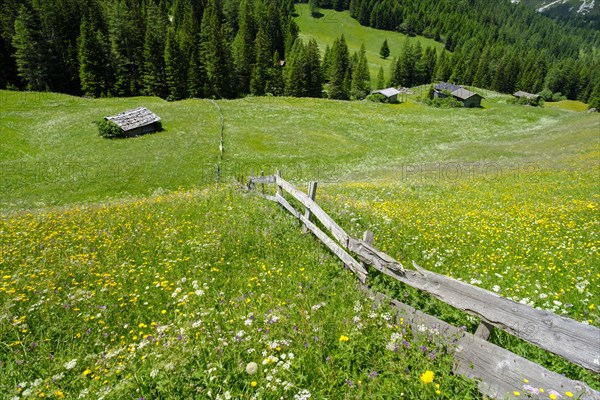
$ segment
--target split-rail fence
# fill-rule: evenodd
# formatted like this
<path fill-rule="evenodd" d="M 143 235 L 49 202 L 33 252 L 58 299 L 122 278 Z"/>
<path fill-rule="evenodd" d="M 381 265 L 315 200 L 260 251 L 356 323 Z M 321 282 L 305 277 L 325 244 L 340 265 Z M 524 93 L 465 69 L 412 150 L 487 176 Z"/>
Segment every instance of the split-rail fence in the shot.
<path fill-rule="evenodd" d="M 492 329 L 499 328 L 540 348 L 562 357 L 572 363 L 600 374 L 600 329 L 558 315 L 507 299 L 495 293 L 440 274 L 425 270 L 413 262 L 413 269 L 406 268 L 398 261 L 373 246 L 373 234 L 367 231 L 361 240 L 350 236 L 315 202 L 317 182 L 310 182 L 307 195 L 282 178 L 279 172 L 272 176 L 251 177 L 247 186 L 249 190 L 259 185 L 263 186 L 262 196 L 278 203 L 303 223 L 303 230 L 311 232 L 322 242 L 351 270 L 356 274 L 367 291 L 368 265 L 405 284 L 425 292 L 454 307 L 480 319 L 481 323 L 474 334 L 470 333 L 394 299 L 390 299 L 380 293 L 374 294 L 379 301 L 385 301 L 399 310 L 399 317 L 410 323 L 415 332 L 425 329 L 434 329 L 445 339 L 457 342 L 454 351 L 454 373 L 477 380 L 480 392 L 492 398 L 514 398 L 514 390 L 523 393 L 524 380 L 534 388 L 545 388 L 546 397 L 552 389 L 562 394 L 572 392 L 574 398 L 600 400 L 600 393 L 582 382 L 570 379 L 488 341 Z M 304 212 L 296 210 L 284 196 L 285 191 L 305 207 Z M 277 193 L 273 196 L 264 194 L 264 184 L 277 185 Z M 314 216 L 329 233 L 331 237 L 312 221 Z"/>

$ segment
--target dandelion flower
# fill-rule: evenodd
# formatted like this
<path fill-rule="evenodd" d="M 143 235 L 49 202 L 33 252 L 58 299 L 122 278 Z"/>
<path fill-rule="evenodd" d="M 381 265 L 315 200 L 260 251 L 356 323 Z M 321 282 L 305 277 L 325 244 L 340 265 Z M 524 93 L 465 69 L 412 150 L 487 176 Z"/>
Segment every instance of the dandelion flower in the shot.
<path fill-rule="evenodd" d="M 565 393 L 566 396 L 571 398 L 572 397 L 574 396 L 572 392 L 568 391 Z"/>
<path fill-rule="evenodd" d="M 93 372 L 89 369 L 86 369 L 83 373 L 84 376 L 86 376 L 92 373 Z"/>
<path fill-rule="evenodd" d="M 256 387 L 257 386 L 257 382 L 255 381 L 253 381 L 249 384 L 253 387 Z"/>
<path fill-rule="evenodd" d="M 433 382 L 434 378 L 435 375 L 433 371 L 428 370 L 420 376 L 420 379 L 423 383 L 428 384 L 432 382 Z"/>
<path fill-rule="evenodd" d="M 257 363 L 253 362 L 251 362 L 247 364 L 246 368 L 246 372 L 250 375 L 252 375 L 256 373 L 258 369 L 258 367 Z"/>
<path fill-rule="evenodd" d="M 519 397 L 520 396 L 520 392 L 518 391 L 513 391 L 513 395 L 516 397 Z"/>
<path fill-rule="evenodd" d="M 349 341 L 349 337 L 345 336 L 346 335 L 341 335 L 339 339 L 340 342 L 345 342 Z"/>

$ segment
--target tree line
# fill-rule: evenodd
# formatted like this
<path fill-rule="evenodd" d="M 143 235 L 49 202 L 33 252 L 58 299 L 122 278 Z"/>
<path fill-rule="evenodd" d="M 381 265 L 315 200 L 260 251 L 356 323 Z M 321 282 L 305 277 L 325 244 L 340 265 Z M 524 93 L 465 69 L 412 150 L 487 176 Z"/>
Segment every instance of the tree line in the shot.
<path fill-rule="evenodd" d="M 350 56 L 343 36 L 326 48 L 322 61 L 316 42 L 298 40 L 299 29 L 293 18 L 294 0 L 0 0 L 0 84 L 0 88 L 45 90 L 97 97 L 114 96 L 154 95 L 172 99 L 195 97 L 233 98 L 250 94 L 265 94 L 322 97 L 324 84 L 329 97 L 339 99 L 361 99 L 371 90 L 364 48 Z M 506 93 L 521 90 L 536 93 L 544 89 L 588 102 L 600 94 L 600 34 L 597 30 L 550 19 L 506 0 L 491 3 L 485 0 L 310 0 L 318 7 L 348 10 L 361 24 L 432 38 L 444 44 L 443 52 L 407 42 L 395 56 L 388 80 L 383 82 L 383 71 L 379 71 L 376 85 L 411 86 L 441 80 L 487 88 Z"/>
<path fill-rule="evenodd" d="M 535 93 L 548 89 L 553 92 L 559 92 L 571 99 L 576 99 L 588 102 L 599 89 L 600 81 L 600 33 L 592 23 L 586 26 L 580 22 L 576 24 L 548 18 L 523 5 L 513 4 L 508 0 L 495 1 L 479 0 L 350 0 L 344 4 L 330 7 L 338 9 L 348 9 L 351 15 L 363 25 L 401 32 L 411 36 L 420 35 L 433 39 L 444 44 L 447 51 L 441 53 L 434 79 L 447 80 L 466 85 L 472 85 L 507 93 L 519 90 Z M 331 0 L 320 0 L 322 7 L 330 6 Z"/>

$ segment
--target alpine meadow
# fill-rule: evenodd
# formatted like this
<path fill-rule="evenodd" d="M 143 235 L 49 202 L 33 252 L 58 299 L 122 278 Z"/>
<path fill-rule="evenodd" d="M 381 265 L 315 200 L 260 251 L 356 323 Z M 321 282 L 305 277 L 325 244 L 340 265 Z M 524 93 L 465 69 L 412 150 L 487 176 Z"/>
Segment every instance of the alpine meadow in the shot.
<path fill-rule="evenodd" d="M 583 12 L 543 2 L 487 0 L 309 0 L 306 4 L 283 0 L 0 0 L 0 399 L 416 399 L 600 399 L 600 65 L 600 35 L 595 2 L 583 2 Z"/>

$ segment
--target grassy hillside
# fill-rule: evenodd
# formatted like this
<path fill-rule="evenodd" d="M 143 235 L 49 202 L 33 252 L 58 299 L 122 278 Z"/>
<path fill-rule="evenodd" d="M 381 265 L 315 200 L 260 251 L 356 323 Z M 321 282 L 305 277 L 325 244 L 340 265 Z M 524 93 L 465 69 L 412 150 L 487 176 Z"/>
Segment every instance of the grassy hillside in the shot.
<path fill-rule="evenodd" d="M 386 80 L 389 79 L 390 69 L 392 58 L 398 55 L 404 43 L 406 36 L 400 33 L 380 30 L 362 26 L 354 19 L 350 15 L 348 11 L 342 12 L 324 9 L 319 12 L 324 16 L 317 18 L 312 17 L 307 4 L 296 4 L 297 15 L 296 21 L 300 28 L 300 37 L 309 38 L 314 38 L 323 53 L 327 45 L 331 46 L 334 40 L 344 34 L 346 40 L 351 53 L 359 50 L 362 44 L 366 46 L 367 57 L 372 84 L 375 88 L 379 66 L 383 66 Z M 423 48 L 430 47 L 438 48 L 438 53 L 444 46 L 434 40 L 421 37 L 414 37 L 409 40 L 421 42 Z M 380 57 L 379 53 L 382 43 L 387 38 L 390 49 L 390 57 L 385 60 Z"/>
<path fill-rule="evenodd" d="M 433 109 L 410 100 L 400 105 L 285 98 L 251 98 L 217 102 L 225 119 L 225 157 L 218 160 L 219 111 L 211 101 L 197 100 L 170 103 L 153 98 L 91 100 L 51 94 L 0 92 L 1 177 L 0 254 L 0 339 L 3 349 L 0 397 L 109 398 L 227 398 L 291 398 L 309 393 L 315 398 L 392 398 L 400 392 L 407 398 L 480 398 L 473 383 L 452 375 L 448 346 L 412 332 L 385 307 L 372 310 L 372 301 L 354 287 L 356 281 L 331 254 L 277 206 L 240 190 L 233 182 L 237 176 L 278 169 L 299 187 L 311 179 L 319 179 L 318 202 L 347 230 L 358 236 L 367 228 L 375 232 L 375 244 L 408 265 L 413 260 L 428 269 L 456 277 L 520 301 L 598 326 L 600 243 L 598 176 L 600 172 L 599 115 L 573 111 L 577 105 L 537 108 L 507 104 L 508 96 L 489 93 L 481 109 Z M 109 140 L 99 138 L 92 120 L 143 104 L 163 117 L 165 131 L 133 139 Z M 412 305 L 473 331 L 480 322 L 371 271 L 370 284 Z M 600 387 L 596 376 L 497 332 L 491 340 L 559 372 Z"/>
<path fill-rule="evenodd" d="M 0 208 L 18 208 L 95 201 L 128 196 L 145 196 L 156 191 L 195 187 L 215 180 L 219 163 L 222 176 L 231 177 L 280 168 L 293 180 L 343 175 L 381 169 L 404 162 L 457 159 L 470 161 L 524 156 L 533 150 L 521 144 L 533 137 L 545 140 L 543 133 L 554 127 L 577 126 L 592 135 L 596 117 L 549 108 L 539 109 L 505 104 L 507 97 L 498 96 L 484 102 L 484 108 L 477 110 L 450 110 L 429 108 L 412 102 L 393 106 L 362 102 L 343 102 L 315 99 L 273 98 L 250 98 L 219 102 L 225 121 L 225 159 L 218 159 L 219 111 L 209 100 L 190 100 L 171 103 L 155 98 L 105 99 L 91 100 L 62 95 L 7 92 L 0 92 L 1 109 L 0 122 L 3 144 L 0 148 L 2 183 Z M 163 118 L 164 132 L 126 140 L 107 140 L 98 136 L 94 120 L 137 106 L 146 106 Z M 572 140 L 564 130 L 556 129 L 557 140 Z M 591 135 L 574 139 L 579 143 L 585 143 Z"/>

